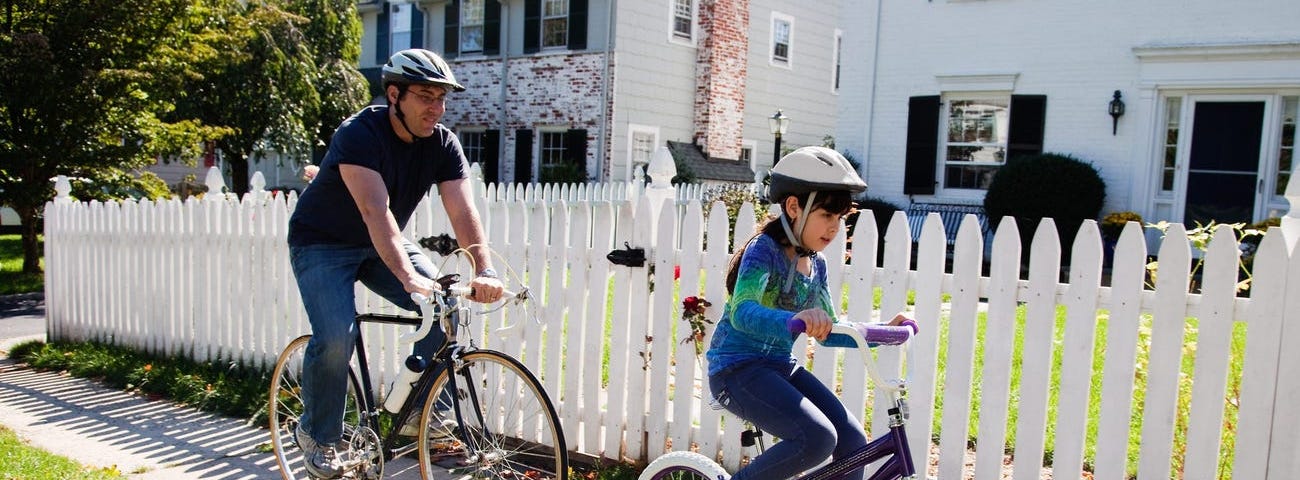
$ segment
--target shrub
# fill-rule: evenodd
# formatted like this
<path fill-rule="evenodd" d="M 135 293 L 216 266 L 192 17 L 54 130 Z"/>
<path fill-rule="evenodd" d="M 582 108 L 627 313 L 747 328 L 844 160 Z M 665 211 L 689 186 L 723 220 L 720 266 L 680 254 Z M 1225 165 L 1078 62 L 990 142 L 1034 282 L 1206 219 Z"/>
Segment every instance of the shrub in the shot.
<path fill-rule="evenodd" d="M 1027 247 L 1040 220 L 1044 218 L 1054 218 L 1062 247 L 1062 258 L 1068 259 L 1071 245 L 1084 219 L 1097 219 L 1105 198 L 1105 186 L 1096 168 L 1089 164 L 1064 154 L 1046 153 L 1032 156 L 1014 158 L 997 171 L 991 182 L 984 200 L 984 206 L 988 216 L 998 222 L 1005 216 L 1015 217 L 1023 243 Z M 1024 248 L 1025 255 L 1030 249 Z"/>
<path fill-rule="evenodd" d="M 587 173 L 583 165 L 575 163 L 565 163 L 543 166 L 540 171 L 540 183 L 586 183 L 588 180 Z"/>
<path fill-rule="evenodd" d="M 1130 211 L 1119 211 L 1110 213 L 1103 217 L 1099 225 L 1102 237 L 1107 240 L 1113 241 L 1117 241 L 1125 225 L 1130 221 L 1136 222 L 1140 225 L 1144 224 L 1140 214 Z"/>
<path fill-rule="evenodd" d="M 850 254 L 859 213 L 864 210 L 871 210 L 877 226 L 878 246 L 877 265 L 883 258 L 883 245 L 887 227 L 894 213 L 902 208 L 883 199 L 868 197 L 854 203 L 857 211 L 845 217 Z"/>
<path fill-rule="evenodd" d="M 728 218 L 728 246 L 733 243 L 735 225 L 741 208 L 746 203 L 753 204 L 756 224 L 761 227 L 767 217 L 767 210 L 766 205 L 752 189 L 752 184 L 724 184 L 707 188 L 702 194 L 701 203 L 706 215 L 709 213 L 715 201 L 722 201 L 726 207 Z"/>

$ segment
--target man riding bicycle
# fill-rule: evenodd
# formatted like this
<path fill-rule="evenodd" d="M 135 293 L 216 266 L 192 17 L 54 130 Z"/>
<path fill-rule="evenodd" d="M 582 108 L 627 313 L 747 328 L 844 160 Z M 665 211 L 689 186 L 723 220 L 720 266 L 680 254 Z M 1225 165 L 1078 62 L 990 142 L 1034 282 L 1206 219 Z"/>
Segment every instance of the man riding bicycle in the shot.
<path fill-rule="evenodd" d="M 316 177 L 303 193 L 289 222 L 290 260 L 313 333 L 303 360 L 303 389 L 304 411 L 295 437 L 304 454 L 307 473 L 320 478 L 338 478 L 345 468 L 335 449 L 341 439 L 349 360 L 356 340 L 354 286 L 357 281 L 401 308 L 418 311 L 409 293 L 431 294 L 437 270 L 419 248 L 400 235 L 421 199 L 436 184 L 459 245 L 468 249 L 479 271 L 471 284 L 473 301 L 487 303 L 499 300 L 503 287 L 491 265 L 482 224 L 471 197 L 468 162 L 456 135 L 440 123 L 448 93 L 466 90 L 456 80 L 445 60 L 424 49 L 406 49 L 392 56 L 381 73 L 387 105 L 368 106 L 344 121 L 335 133 Z M 414 345 L 415 354 L 431 359 L 445 339 L 441 332 L 434 332 Z"/>

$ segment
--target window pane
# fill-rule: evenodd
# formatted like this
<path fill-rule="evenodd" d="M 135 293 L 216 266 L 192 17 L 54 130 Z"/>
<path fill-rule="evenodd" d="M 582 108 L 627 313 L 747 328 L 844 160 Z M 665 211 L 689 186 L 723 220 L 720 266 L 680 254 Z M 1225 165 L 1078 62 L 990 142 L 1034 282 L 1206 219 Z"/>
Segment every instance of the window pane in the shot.
<path fill-rule="evenodd" d="M 773 26 L 773 42 L 774 46 L 773 55 L 777 60 L 786 60 L 789 56 L 790 28 L 790 23 L 783 20 L 775 20 Z"/>
<path fill-rule="evenodd" d="M 1170 169 L 1165 169 L 1162 181 L 1162 185 L 1161 189 L 1165 191 L 1172 191 L 1174 182 L 1174 171 Z"/>
<path fill-rule="evenodd" d="M 543 47 L 562 47 L 567 45 L 567 19 L 562 18 L 556 19 L 548 19 L 543 21 Z"/>
<path fill-rule="evenodd" d="M 553 165 L 558 165 L 563 163 L 564 146 L 564 132 L 542 132 L 540 157 L 542 165 L 546 166 Z"/>
<path fill-rule="evenodd" d="M 472 163 L 481 162 L 484 148 L 483 144 L 484 132 L 464 132 L 459 135 L 463 150 L 468 160 Z"/>
<path fill-rule="evenodd" d="M 460 52 L 481 52 L 483 49 L 483 26 L 462 26 L 460 30 Z"/>
<path fill-rule="evenodd" d="M 987 189 L 998 167 L 991 166 L 957 165 L 948 165 L 945 169 L 945 187 L 950 188 L 977 189 Z"/>
<path fill-rule="evenodd" d="M 560 16 L 568 16 L 568 0 L 545 0 L 543 15 L 547 17 Z"/>
<path fill-rule="evenodd" d="M 687 38 L 691 37 L 692 9 L 691 0 L 675 0 L 674 5 L 674 34 Z"/>

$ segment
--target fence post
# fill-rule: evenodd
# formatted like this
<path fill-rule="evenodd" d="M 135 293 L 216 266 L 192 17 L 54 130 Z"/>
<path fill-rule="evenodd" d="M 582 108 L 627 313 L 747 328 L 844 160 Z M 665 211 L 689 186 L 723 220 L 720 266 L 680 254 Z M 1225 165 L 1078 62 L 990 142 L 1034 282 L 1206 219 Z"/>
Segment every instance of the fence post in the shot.
<path fill-rule="evenodd" d="M 652 179 L 645 191 L 645 198 L 651 202 L 651 225 L 655 226 L 659 225 L 658 221 L 663 202 L 674 198 L 675 192 L 671 180 L 676 174 L 675 162 L 667 146 L 662 146 L 657 149 L 645 172 Z M 653 228 L 650 236 L 654 236 Z"/>
<path fill-rule="evenodd" d="M 209 167 L 206 174 L 204 183 L 208 187 L 208 191 L 204 198 L 210 202 L 225 198 L 224 191 L 226 187 L 224 180 L 220 172 L 219 167 Z"/>
<path fill-rule="evenodd" d="M 1281 218 L 1281 225 L 1286 243 L 1288 252 L 1292 252 L 1300 235 L 1300 182 L 1294 181 L 1289 181 L 1284 196 L 1289 202 L 1289 210 L 1286 215 Z M 1300 175 L 1300 164 L 1297 164 L 1292 173 L 1291 178 L 1293 179 Z"/>

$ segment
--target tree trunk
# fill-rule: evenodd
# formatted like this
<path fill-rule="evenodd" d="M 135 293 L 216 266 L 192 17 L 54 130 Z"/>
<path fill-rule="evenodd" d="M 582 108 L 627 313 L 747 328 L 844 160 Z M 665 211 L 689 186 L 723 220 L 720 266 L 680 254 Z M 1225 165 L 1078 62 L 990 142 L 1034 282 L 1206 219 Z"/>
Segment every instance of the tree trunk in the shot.
<path fill-rule="evenodd" d="M 36 207 L 20 206 L 15 209 L 20 217 L 21 237 L 24 255 L 23 267 L 22 272 L 28 274 L 37 274 L 43 272 L 40 263 L 41 252 L 38 237 Z"/>
<path fill-rule="evenodd" d="M 248 192 L 249 170 L 249 162 L 247 158 L 236 155 L 227 154 L 227 160 L 231 168 L 231 183 L 230 190 L 240 196 Z"/>

